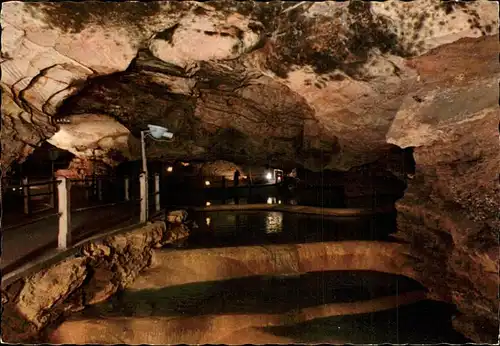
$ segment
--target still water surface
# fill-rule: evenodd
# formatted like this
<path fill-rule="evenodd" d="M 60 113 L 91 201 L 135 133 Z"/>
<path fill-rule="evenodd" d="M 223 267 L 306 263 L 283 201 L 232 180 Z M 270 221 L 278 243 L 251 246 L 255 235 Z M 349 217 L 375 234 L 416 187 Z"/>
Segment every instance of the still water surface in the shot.
<path fill-rule="evenodd" d="M 389 241 L 391 233 L 395 232 L 396 222 L 395 212 L 363 217 L 338 217 L 300 214 L 281 212 L 248 211 L 244 212 L 223 211 L 221 212 L 193 212 L 189 213 L 198 226 L 192 230 L 191 234 L 183 246 L 189 248 L 200 248 L 234 246 L 278 244 L 307 243 L 311 242 L 353 240 L 380 240 Z"/>

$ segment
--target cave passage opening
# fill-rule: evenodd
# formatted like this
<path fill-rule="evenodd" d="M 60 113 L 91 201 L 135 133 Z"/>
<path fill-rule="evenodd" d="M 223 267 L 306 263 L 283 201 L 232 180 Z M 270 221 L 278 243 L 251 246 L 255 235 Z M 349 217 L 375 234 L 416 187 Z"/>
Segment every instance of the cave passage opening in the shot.
<path fill-rule="evenodd" d="M 7 172 L 6 179 L 19 182 L 25 177 L 29 179 L 42 179 L 49 180 L 58 169 L 67 169 L 76 156 L 69 151 L 55 147 L 47 141 L 45 141 L 40 145 L 22 162 L 16 162 L 12 163 L 10 171 Z"/>

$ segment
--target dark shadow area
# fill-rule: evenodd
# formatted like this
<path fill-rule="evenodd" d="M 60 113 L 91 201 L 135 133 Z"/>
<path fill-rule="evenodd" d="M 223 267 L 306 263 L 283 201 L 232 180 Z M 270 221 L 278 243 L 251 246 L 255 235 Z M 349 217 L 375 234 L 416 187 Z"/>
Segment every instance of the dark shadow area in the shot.
<path fill-rule="evenodd" d="M 270 327 L 264 329 L 273 334 L 290 337 L 300 343 L 323 343 L 378 344 L 382 343 L 397 344 L 436 344 L 441 343 L 462 344 L 472 342 L 453 329 L 451 321 L 455 312 L 454 307 L 443 303 L 432 301 L 423 301 L 395 309 L 366 314 L 331 317 L 285 327 Z"/>
<path fill-rule="evenodd" d="M 2 206 L 4 212 L 7 224 L 15 223 L 30 216 L 23 213 L 24 204 L 23 189 L 18 187 L 20 186 L 24 177 L 28 178 L 29 183 L 45 182 L 51 180 L 55 171 L 59 169 L 67 169 L 74 156 L 70 152 L 56 148 L 47 142 L 44 142 L 40 147 L 36 148 L 34 152 L 22 163 L 13 163 L 10 170 L 2 180 L 3 205 Z M 39 186 L 32 186 L 29 193 L 33 196 L 30 200 L 30 209 L 33 211 L 43 210 L 49 206 L 49 195 L 34 196 L 40 194 L 48 194 L 50 191 L 48 185 L 41 185 Z"/>
<path fill-rule="evenodd" d="M 82 314 L 87 317 L 97 317 L 102 315 L 133 316 L 168 316 L 172 315 L 193 316 L 212 314 L 253 314 L 284 313 L 297 309 L 335 303 L 346 303 L 371 299 L 424 289 L 419 283 L 406 277 L 370 271 L 333 271 L 329 272 L 309 273 L 298 276 L 257 276 L 245 278 L 182 285 L 155 290 L 126 291 L 122 292 L 106 302 L 87 309 Z"/>
<path fill-rule="evenodd" d="M 182 247 L 191 248 L 200 248 L 274 244 L 284 244 L 350 240 L 380 240 L 389 241 L 390 234 L 396 231 L 396 212 L 357 217 L 339 217 L 315 215 L 309 215 L 278 212 L 252 211 L 244 212 L 223 211 L 219 212 L 191 212 L 189 217 L 196 222 L 199 228 L 193 228 L 189 237 Z"/>

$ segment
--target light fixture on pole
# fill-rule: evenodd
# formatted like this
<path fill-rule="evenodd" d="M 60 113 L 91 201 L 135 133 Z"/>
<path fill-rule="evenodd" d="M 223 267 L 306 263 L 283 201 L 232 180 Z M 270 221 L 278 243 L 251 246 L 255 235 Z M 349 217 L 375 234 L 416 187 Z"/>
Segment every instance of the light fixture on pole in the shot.
<path fill-rule="evenodd" d="M 162 141 L 162 138 L 171 139 L 173 138 L 173 133 L 169 132 L 167 128 L 161 126 L 148 124 L 148 130 L 141 130 L 141 145 L 142 167 L 142 171 L 145 176 L 145 185 L 144 187 L 145 191 L 143 194 L 142 205 L 141 210 L 144 210 L 144 214 L 141 213 L 141 222 L 146 222 L 148 215 L 149 203 L 148 199 L 149 195 L 148 182 L 148 173 L 147 164 L 145 142 L 145 138 L 149 135 L 153 139 L 157 141 Z"/>

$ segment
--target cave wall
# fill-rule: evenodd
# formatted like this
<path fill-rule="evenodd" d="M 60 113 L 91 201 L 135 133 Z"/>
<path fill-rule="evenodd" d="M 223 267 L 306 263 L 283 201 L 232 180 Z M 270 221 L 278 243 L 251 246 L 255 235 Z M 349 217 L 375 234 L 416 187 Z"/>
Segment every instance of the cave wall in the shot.
<path fill-rule="evenodd" d="M 455 327 L 466 336 L 476 341 L 490 343 L 497 342 L 498 330 L 499 242 L 500 185 L 498 179 L 500 159 L 498 126 L 499 122 L 498 103 L 498 62 L 496 61 L 498 40 L 483 39 L 463 41 L 461 48 L 452 45 L 438 49 L 412 61 L 418 69 L 421 76 L 430 82 L 429 86 L 418 91 L 422 102 L 408 101 L 407 109 L 401 109 L 388 134 L 388 141 L 401 146 L 414 146 L 414 157 L 416 164 L 415 178 L 411 180 L 403 199 L 397 203 L 399 236 L 412 244 L 413 256 L 426 259 L 421 269 L 422 277 L 428 286 L 434 288 L 435 296 L 455 304 L 463 314 L 454 320 Z M 440 67 L 441 74 L 433 73 L 435 67 Z M 440 107 L 429 106 L 430 102 Z"/>
<path fill-rule="evenodd" d="M 116 127 L 125 126 L 130 132 L 129 143 L 148 122 L 170 127 L 178 135 L 174 143 L 152 143 L 148 153 L 151 157 L 223 159 L 241 164 L 248 161 L 278 165 L 300 163 L 311 169 L 346 169 L 375 160 L 388 149 L 386 135 L 407 95 L 424 84 L 414 67 L 407 63 L 410 56 L 419 56 L 436 47 L 456 42 L 461 38 L 494 35 L 498 29 L 494 3 L 439 3 L 423 0 L 416 3 L 393 1 L 384 3 L 348 2 L 306 3 L 278 2 L 266 3 L 225 1 L 221 2 L 111 3 L 3 3 L 2 60 L 2 87 L 13 101 L 2 103 L 3 114 L 14 114 L 4 122 L 2 163 L 6 166 L 14 160 L 22 160 L 35 145 L 57 133 L 53 142 L 81 157 L 91 155 L 84 147 L 96 149 L 102 159 L 113 165 L 125 158 L 138 158 L 137 143 L 126 145 L 125 137 L 115 138 L 116 130 L 100 131 L 101 138 L 78 146 L 74 138 L 93 134 L 91 126 L 72 126 L 56 122 L 63 116 L 76 124 L 78 118 L 110 116 L 116 120 Z M 72 134 L 61 141 L 61 132 Z"/>

